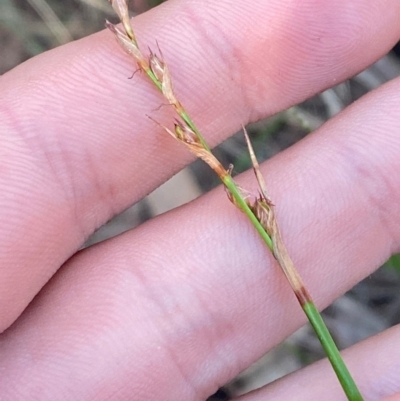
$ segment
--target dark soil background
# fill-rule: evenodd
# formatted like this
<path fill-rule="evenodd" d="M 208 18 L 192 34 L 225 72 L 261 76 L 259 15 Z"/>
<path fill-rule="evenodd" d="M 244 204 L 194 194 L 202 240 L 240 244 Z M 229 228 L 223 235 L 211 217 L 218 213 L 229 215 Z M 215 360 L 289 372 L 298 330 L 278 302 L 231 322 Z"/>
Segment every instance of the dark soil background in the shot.
<path fill-rule="evenodd" d="M 61 2 L 53 0 L 0 0 L 0 70 L 1 74 L 36 54 L 103 29 L 105 18 L 117 21 L 107 0 L 65 0 Z M 251 125 L 249 129 L 259 160 L 263 161 L 300 140 L 359 97 L 400 74 L 400 46 L 398 45 L 391 53 L 357 76 L 297 106 L 270 118 Z M 363 281 L 324 311 L 324 316 L 331 331 L 340 348 L 344 348 L 400 322 L 400 256 L 394 256 L 374 274 Z M 134 227 L 159 214 L 188 202 L 219 184 L 208 168 L 198 160 L 143 200 L 115 218 L 92 236 L 87 245 L 109 238 Z M 227 400 L 261 386 L 325 356 L 310 327 L 306 325 L 223 388 L 208 400 Z M 225 164 L 234 163 L 236 172 L 244 171 L 251 166 L 244 143 L 243 135 L 239 133 L 225 142 L 216 149 L 216 154 Z M 130 3 L 133 14 L 142 12 L 158 4 L 158 0 L 137 0 Z"/>

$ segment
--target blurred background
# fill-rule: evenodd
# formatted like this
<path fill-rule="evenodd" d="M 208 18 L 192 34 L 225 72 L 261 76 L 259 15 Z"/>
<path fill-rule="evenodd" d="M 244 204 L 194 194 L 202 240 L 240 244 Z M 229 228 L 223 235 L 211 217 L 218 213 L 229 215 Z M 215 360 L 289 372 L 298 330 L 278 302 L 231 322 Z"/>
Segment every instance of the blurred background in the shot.
<path fill-rule="evenodd" d="M 103 29 L 105 18 L 118 21 L 107 0 L 0 0 L 0 75 L 27 59 L 47 50 Z M 400 75 L 400 47 L 396 46 L 391 52 L 365 71 L 351 79 L 308 100 L 302 104 L 248 127 L 259 160 L 263 161 L 300 140 L 365 93 Z M 325 320 L 340 348 L 344 348 L 400 322 L 400 255 L 394 255 L 387 263 L 324 311 Z M 159 214 L 188 202 L 220 184 L 208 167 L 200 161 L 196 161 L 140 202 L 115 218 L 92 236 L 86 245 L 102 241 L 134 227 Z M 236 378 L 210 397 L 208 401 L 227 400 L 257 388 L 323 357 L 323 352 L 310 327 L 306 325 Z M 238 133 L 215 149 L 216 154 L 225 165 L 233 163 L 238 174 L 251 166 L 242 133 Z M 132 0 L 130 4 L 133 16 L 163 2 L 158 0 Z"/>

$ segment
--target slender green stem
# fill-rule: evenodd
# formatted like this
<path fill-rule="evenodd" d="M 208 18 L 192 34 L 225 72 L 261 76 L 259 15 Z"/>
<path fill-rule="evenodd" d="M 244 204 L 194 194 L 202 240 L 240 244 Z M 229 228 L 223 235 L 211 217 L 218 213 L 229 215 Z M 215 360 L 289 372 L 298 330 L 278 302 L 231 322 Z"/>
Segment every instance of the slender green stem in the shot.
<path fill-rule="evenodd" d="M 349 401 L 363 401 L 363 398 L 343 360 L 337 347 L 327 327 L 315 305 L 313 302 L 306 302 L 302 307 L 320 342 L 328 358 L 345 393 Z M 272 240 L 249 207 L 240 194 L 232 178 L 228 175 L 223 181 L 225 186 L 229 189 L 236 202 L 247 216 L 262 238 L 270 250 L 273 251 L 273 247 Z"/>
<path fill-rule="evenodd" d="M 331 364 L 346 395 L 349 401 L 364 401 L 357 387 L 340 354 L 338 349 L 323 320 L 320 314 L 312 301 L 309 301 L 301 305 L 317 336 L 321 344 L 324 349 Z M 236 205 L 245 213 L 269 249 L 274 253 L 274 248 L 273 241 L 243 198 L 236 184 L 230 175 L 223 176 L 225 177 L 220 177 L 223 182 L 235 200 Z M 197 136 L 203 147 L 207 150 L 211 152 L 210 148 L 205 140 L 183 107 L 177 111 L 182 119 Z M 151 69 L 144 70 L 158 90 L 162 92 L 162 84 L 151 70 Z"/>
<path fill-rule="evenodd" d="M 347 397 L 349 401 L 364 401 L 357 387 L 340 354 L 338 349 L 323 320 L 313 302 L 309 302 L 302 307 L 318 338 L 327 355 L 330 362 Z M 269 249 L 273 252 L 273 245 L 272 240 L 258 220 L 241 195 L 234 181 L 229 174 L 222 179 L 224 184 L 228 189 L 234 198 L 236 203 L 249 219 Z M 187 111 L 183 111 L 180 116 L 196 134 L 204 147 L 208 150 L 210 150 L 208 145 L 186 112 Z M 150 77 L 153 82 L 157 81 L 156 77 Z M 157 85 L 157 88 L 161 89 L 160 85 Z"/>
<path fill-rule="evenodd" d="M 314 303 L 310 302 L 303 305 L 302 307 L 310 322 L 321 344 L 324 349 L 331 364 L 346 395 L 349 401 L 363 401 L 363 398 L 356 385 L 342 358 L 338 349 L 332 337 Z"/>

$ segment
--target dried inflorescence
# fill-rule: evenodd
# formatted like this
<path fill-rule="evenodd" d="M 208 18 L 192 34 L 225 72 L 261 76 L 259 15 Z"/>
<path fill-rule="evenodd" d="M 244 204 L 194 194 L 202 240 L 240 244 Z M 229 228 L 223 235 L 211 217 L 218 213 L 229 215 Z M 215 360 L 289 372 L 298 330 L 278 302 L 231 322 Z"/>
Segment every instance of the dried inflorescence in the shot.
<path fill-rule="evenodd" d="M 128 7 L 127 2 L 126 0 L 109 0 L 114 10 L 117 14 L 121 21 L 123 25 L 127 35 L 132 41 L 136 43 L 136 39 L 131 25 L 130 22 L 129 11 Z"/>
<path fill-rule="evenodd" d="M 208 164 L 216 173 L 225 185 L 228 196 L 234 205 L 243 211 L 247 210 L 253 214 L 270 238 L 272 245 L 272 251 L 289 280 L 296 293 L 303 293 L 301 281 L 286 250 L 281 238 L 272 203 L 268 196 L 265 183 L 260 171 L 259 166 L 249 139 L 245 130 L 245 135 L 255 174 L 259 187 L 259 195 L 255 196 L 237 185 L 231 176 L 232 167 L 226 170 L 213 154 L 187 115 L 182 105 L 178 100 L 173 88 L 171 76 L 168 67 L 159 48 L 160 57 L 150 50 L 148 58 L 144 56 L 139 47 L 130 24 L 128 9 L 126 0 L 110 0 L 122 23 L 123 29 L 107 21 L 106 26 L 113 32 L 122 48 L 135 59 L 139 67 L 143 71 L 151 78 L 170 105 L 172 105 L 181 119 L 176 119 L 173 130 L 153 120 L 174 138 L 185 145 L 189 150 Z M 235 189 L 236 194 L 232 192 L 232 185 Z M 301 299 L 302 304 L 307 300 Z"/>
<path fill-rule="evenodd" d="M 130 22 L 127 4 L 126 0 L 109 0 L 120 18 L 123 25 L 124 30 L 106 20 L 106 26 L 114 34 L 122 48 L 135 59 L 141 69 L 148 74 L 157 85 L 166 99 L 174 108 L 178 114 L 183 113 L 183 107 L 176 97 L 172 86 L 172 82 L 168 67 L 161 56 L 161 58 L 151 51 L 148 58 L 144 56 L 139 47 Z"/>
<path fill-rule="evenodd" d="M 173 89 L 171 76 L 167 65 L 162 58 L 162 54 L 160 58 L 154 53 L 150 49 L 149 63 L 151 71 L 161 84 L 161 89 L 162 93 L 167 100 L 169 104 L 173 106 L 176 112 L 179 114 L 184 110 L 181 104 L 178 100 L 175 94 Z"/>
<path fill-rule="evenodd" d="M 245 135 L 255 174 L 259 187 L 259 196 L 253 195 L 236 184 L 231 176 L 232 166 L 227 171 L 212 153 L 202 137 L 188 117 L 182 105 L 178 100 L 173 88 L 171 76 L 168 67 L 163 58 L 160 50 L 160 57 L 150 50 L 148 58 L 144 56 L 139 47 L 130 24 L 128 9 L 126 0 L 109 0 L 122 21 L 123 29 L 107 21 L 106 26 L 113 32 L 122 48 L 135 59 L 140 69 L 146 73 L 154 82 L 167 100 L 174 108 L 181 119 L 176 119 L 173 130 L 153 120 L 174 138 L 185 145 L 189 150 L 208 164 L 216 173 L 224 184 L 229 198 L 233 204 L 243 211 L 252 213 L 270 238 L 272 246 L 271 250 L 288 279 L 294 291 L 302 304 L 310 299 L 305 289 L 282 240 L 271 200 L 268 196 L 265 183 L 260 171 L 259 166 L 249 139 L 245 130 Z M 234 187 L 236 193 L 231 192 Z"/>
<path fill-rule="evenodd" d="M 274 210 L 274 206 L 268 195 L 265 182 L 260 170 L 254 151 L 247 133 L 244 127 L 243 128 L 255 175 L 259 186 L 259 196 L 256 197 L 247 195 L 245 199 L 248 206 L 267 233 L 272 241 L 272 252 L 289 282 L 293 290 L 301 305 L 307 304 L 312 299 L 305 287 L 283 242 L 275 214 Z"/>
<path fill-rule="evenodd" d="M 106 26 L 115 36 L 117 40 L 120 45 L 127 53 L 133 57 L 141 69 L 145 71 L 149 71 L 149 66 L 147 61 L 141 52 L 138 46 L 136 41 L 131 39 L 127 32 L 123 30 L 119 27 L 106 20 Z"/>

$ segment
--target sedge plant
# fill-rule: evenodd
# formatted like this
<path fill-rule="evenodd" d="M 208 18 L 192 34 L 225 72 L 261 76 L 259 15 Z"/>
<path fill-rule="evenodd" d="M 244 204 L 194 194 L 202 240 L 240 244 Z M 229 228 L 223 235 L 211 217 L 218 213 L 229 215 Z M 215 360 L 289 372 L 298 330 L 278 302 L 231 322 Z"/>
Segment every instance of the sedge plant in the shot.
<path fill-rule="evenodd" d="M 224 185 L 229 199 L 234 205 L 246 215 L 265 243 L 278 263 L 287 279 L 300 305 L 312 326 L 330 362 L 349 401 L 363 401 L 363 398 L 345 364 L 333 339 L 294 265 L 282 240 L 274 210 L 274 206 L 268 195 L 265 183 L 247 133 L 244 128 L 246 140 L 255 174 L 259 187 L 259 195 L 254 195 L 241 188 L 231 176 L 232 166 L 226 169 L 212 153 L 207 143 L 178 99 L 173 89 L 170 73 L 160 51 L 160 57 L 151 51 L 148 57 L 144 56 L 140 49 L 130 21 L 127 0 L 109 0 L 122 23 L 122 27 L 106 21 L 106 26 L 112 31 L 122 48 L 133 57 L 139 68 L 144 72 L 174 109 L 178 116 L 172 129 L 156 122 L 171 136 L 186 146 L 189 150 L 208 164 L 218 176 Z"/>

